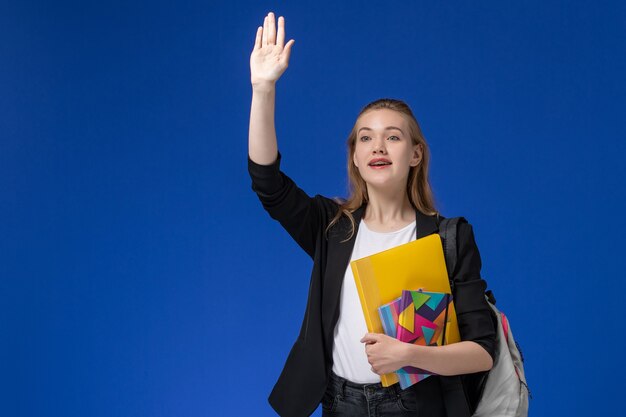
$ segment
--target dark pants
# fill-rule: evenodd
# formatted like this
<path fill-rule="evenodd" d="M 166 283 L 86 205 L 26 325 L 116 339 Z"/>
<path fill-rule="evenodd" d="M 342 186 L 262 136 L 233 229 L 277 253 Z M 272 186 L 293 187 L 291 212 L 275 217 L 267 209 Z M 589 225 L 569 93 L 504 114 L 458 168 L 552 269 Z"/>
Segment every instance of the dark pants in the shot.
<path fill-rule="evenodd" d="M 402 390 L 397 383 L 389 387 L 383 387 L 380 383 L 372 384 L 357 384 L 340 377 L 331 372 L 331 377 L 322 401 L 323 417 L 361 416 L 370 417 L 402 417 L 419 415 L 417 399 L 414 392 L 410 389 Z"/>

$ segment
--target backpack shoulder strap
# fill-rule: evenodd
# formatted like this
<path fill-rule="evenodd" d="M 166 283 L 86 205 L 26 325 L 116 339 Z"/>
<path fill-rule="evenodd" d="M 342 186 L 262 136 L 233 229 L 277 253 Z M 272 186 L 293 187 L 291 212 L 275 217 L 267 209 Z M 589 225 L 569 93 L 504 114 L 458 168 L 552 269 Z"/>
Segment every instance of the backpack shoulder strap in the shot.
<path fill-rule="evenodd" d="M 444 218 L 439 225 L 439 233 L 442 238 L 442 243 L 444 252 L 447 271 L 452 291 L 454 291 L 454 282 L 452 274 L 453 274 L 457 261 L 457 230 L 459 222 L 467 222 L 464 217 L 456 217 L 452 218 Z"/>
<path fill-rule="evenodd" d="M 454 376 L 439 376 L 440 382 L 443 392 L 447 416 L 470 416 L 469 402 L 463 386 L 462 380 L 460 376 L 456 375 Z M 443 218 L 439 224 L 439 235 L 441 236 L 444 253 L 445 262 L 452 293 L 455 289 L 453 275 L 457 260 L 457 226 L 460 221 L 466 221 L 463 217 Z"/>

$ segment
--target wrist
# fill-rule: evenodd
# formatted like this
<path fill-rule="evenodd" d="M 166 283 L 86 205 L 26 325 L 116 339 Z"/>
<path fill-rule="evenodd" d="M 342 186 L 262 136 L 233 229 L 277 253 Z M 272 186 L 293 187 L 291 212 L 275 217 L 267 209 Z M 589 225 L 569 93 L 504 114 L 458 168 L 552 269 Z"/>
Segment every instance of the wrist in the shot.
<path fill-rule="evenodd" d="M 429 347 L 427 346 L 416 345 L 412 343 L 406 343 L 406 348 L 405 352 L 406 362 L 409 366 L 425 369 L 425 364 L 428 363 L 427 357 L 429 353 Z"/>
<path fill-rule="evenodd" d="M 406 366 L 414 366 L 415 368 L 415 361 L 419 354 L 417 351 L 418 346 L 411 343 L 404 343 L 403 345 L 404 349 L 403 351 L 404 355 L 404 359 L 403 362 L 406 363 Z"/>
<path fill-rule="evenodd" d="M 254 82 L 252 83 L 252 87 L 253 93 L 271 93 L 275 91 L 276 85 L 275 81 L 257 81 L 259 82 Z"/>

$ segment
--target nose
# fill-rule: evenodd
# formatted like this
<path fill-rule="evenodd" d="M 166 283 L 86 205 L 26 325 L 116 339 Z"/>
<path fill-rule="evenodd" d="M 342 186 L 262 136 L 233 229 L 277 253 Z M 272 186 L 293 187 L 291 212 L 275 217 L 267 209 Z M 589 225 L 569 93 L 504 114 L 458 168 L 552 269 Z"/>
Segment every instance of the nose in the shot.
<path fill-rule="evenodd" d="M 384 139 L 380 140 L 380 139 L 373 141 L 373 153 L 376 154 L 376 153 L 385 154 L 386 152 Z"/>

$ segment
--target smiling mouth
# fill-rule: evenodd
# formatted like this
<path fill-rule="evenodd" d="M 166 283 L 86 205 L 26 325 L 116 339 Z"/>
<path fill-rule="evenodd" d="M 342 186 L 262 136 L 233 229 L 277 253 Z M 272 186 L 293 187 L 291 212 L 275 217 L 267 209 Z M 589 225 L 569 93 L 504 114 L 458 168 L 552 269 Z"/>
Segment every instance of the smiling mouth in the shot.
<path fill-rule="evenodd" d="M 391 164 L 391 162 L 375 162 L 367 165 L 373 168 L 380 168 L 388 166 L 392 165 Z"/>

